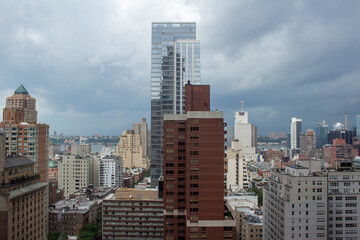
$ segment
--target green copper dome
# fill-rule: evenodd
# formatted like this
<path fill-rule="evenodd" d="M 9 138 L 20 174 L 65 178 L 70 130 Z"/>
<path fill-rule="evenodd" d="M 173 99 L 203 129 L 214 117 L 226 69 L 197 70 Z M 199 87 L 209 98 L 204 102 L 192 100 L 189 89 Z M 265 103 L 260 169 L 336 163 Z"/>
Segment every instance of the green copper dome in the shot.
<path fill-rule="evenodd" d="M 22 84 L 15 90 L 15 94 L 30 94 L 28 92 Z"/>

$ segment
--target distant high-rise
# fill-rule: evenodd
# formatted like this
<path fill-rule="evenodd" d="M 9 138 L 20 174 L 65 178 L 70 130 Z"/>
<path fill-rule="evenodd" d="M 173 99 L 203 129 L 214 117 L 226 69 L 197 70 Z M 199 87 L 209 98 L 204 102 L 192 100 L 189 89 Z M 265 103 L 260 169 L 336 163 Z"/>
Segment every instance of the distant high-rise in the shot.
<path fill-rule="evenodd" d="M 20 108 L 24 110 L 24 122 L 34 123 L 38 122 L 37 121 L 36 100 L 30 96 L 28 92 L 23 85 L 20 85 L 15 91 L 13 95 L 11 96 L 6 98 L 6 108 Z"/>
<path fill-rule="evenodd" d="M 301 134 L 300 139 L 300 150 L 301 154 L 304 154 L 309 157 L 309 158 L 314 156 L 315 155 L 316 143 L 316 138 L 313 130 L 312 129 L 308 129 L 306 132 L 306 134 Z"/>
<path fill-rule="evenodd" d="M 257 146 L 257 127 L 250 123 L 249 124 L 248 117 L 248 112 L 242 110 L 239 112 L 235 112 L 235 134 L 234 138 L 239 140 L 243 148 L 245 147 L 248 148 L 254 148 L 254 150 Z"/>
<path fill-rule="evenodd" d="M 360 115 L 357 115 L 356 118 L 356 136 L 360 137 Z"/>
<path fill-rule="evenodd" d="M 119 142 L 116 148 L 116 151 L 114 155 L 119 156 L 122 158 L 123 162 L 123 167 L 126 168 L 130 169 L 134 167 L 141 167 L 147 169 L 148 165 L 147 158 L 143 157 L 143 149 L 140 143 L 141 143 L 140 135 L 139 134 L 135 134 L 135 130 L 125 130 L 122 134 Z"/>
<path fill-rule="evenodd" d="M 346 143 L 352 145 L 353 143 L 353 138 L 356 137 L 356 131 L 352 130 L 351 130 L 337 129 L 339 130 L 329 131 L 327 134 L 327 140 L 328 144 L 332 144 L 334 139 L 345 139 Z"/>
<path fill-rule="evenodd" d="M 148 148 L 148 125 L 146 121 L 146 118 L 142 118 L 142 122 L 137 123 L 133 123 L 133 127 L 134 133 L 139 135 L 140 137 L 140 144 L 142 149 L 143 157 L 148 158 L 149 153 Z"/>
<path fill-rule="evenodd" d="M 290 128 L 290 148 L 293 149 L 300 149 L 300 137 L 302 130 L 302 119 L 298 119 L 294 117 L 291 119 Z"/>
<path fill-rule="evenodd" d="M 162 174 L 163 156 L 163 114 L 180 114 L 184 113 L 185 105 L 184 84 L 189 81 L 193 84 L 200 84 L 200 42 L 196 40 L 196 23 L 192 22 L 162 22 L 158 23 L 152 23 L 152 40 L 151 63 L 151 158 L 151 178 L 153 187 L 157 185 L 157 181 Z"/>
<path fill-rule="evenodd" d="M 324 145 L 328 143 L 327 140 L 328 126 L 325 122 L 325 120 L 322 122 L 318 123 L 315 129 L 316 141 L 316 148 L 319 149 L 323 147 Z"/>

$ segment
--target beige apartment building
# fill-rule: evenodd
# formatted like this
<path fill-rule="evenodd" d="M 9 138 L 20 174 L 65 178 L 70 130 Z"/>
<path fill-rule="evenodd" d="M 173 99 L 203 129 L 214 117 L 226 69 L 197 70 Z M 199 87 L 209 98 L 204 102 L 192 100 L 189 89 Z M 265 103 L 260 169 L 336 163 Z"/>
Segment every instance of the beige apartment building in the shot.
<path fill-rule="evenodd" d="M 235 191 L 243 189 L 249 189 L 249 178 L 248 171 L 247 167 L 249 160 L 245 159 L 245 157 L 242 152 L 242 145 L 240 141 L 234 140 L 231 145 L 231 148 L 227 148 L 227 177 L 226 186 L 228 191 Z"/>
<path fill-rule="evenodd" d="M 139 135 L 140 137 L 140 144 L 142 149 L 143 157 L 147 158 L 149 154 L 148 149 L 148 140 L 149 136 L 148 127 L 146 120 L 146 118 L 142 118 L 142 122 L 137 123 L 133 123 L 133 127 L 134 133 Z"/>
<path fill-rule="evenodd" d="M 90 166 L 91 161 L 89 157 L 81 157 L 78 155 L 64 155 L 61 161 L 58 165 L 58 183 L 59 189 L 63 189 L 65 198 L 69 198 L 70 194 L 74 193 L 80 189 L 87 187 L 90 183 L 90 176 L 92 172 Z"/>
<path fill-rule="evenodd" d="M 89 144 L 71 144 L 71 154 L 74 155 L 84 156 L 92 154 L 91 153 L 91 145 Z"/>
<path fill-rule="evenodd" d="M 124 167 L 124 168 L 141 167 L 147 169 L 148 167 L 148 162 L 147 158 L 143 157 L 144 156 L 143 151 L 143 149 L 141 145 L 140 135 L 136 134 L 134 130 L 125 130 L 122 134 L 119 142 L 116 148 L 115 156 L 119 156 L 123 159 Z"/>
<path fill-rule="evenodd" d="M 236 240 L 262 240 L 262 230 L 263 224 L 262 213 L 261 208 L 258 207 L 258 197 L 254 195 L 244 195 L 238 196 L 229 196 L 225 197 L 226 204 L 228 208 L 231 212 L 236 222 Z"/>

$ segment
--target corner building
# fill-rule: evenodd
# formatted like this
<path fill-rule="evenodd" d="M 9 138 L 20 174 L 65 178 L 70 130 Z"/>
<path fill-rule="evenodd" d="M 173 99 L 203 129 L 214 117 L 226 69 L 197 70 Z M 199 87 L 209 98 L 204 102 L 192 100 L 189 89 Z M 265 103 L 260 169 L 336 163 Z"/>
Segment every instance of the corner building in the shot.
<path fill-rule="evenodd" d="M 235 228 L 235 221 L 224 219 L 224 131 L 223 112 L 210 112 L 210 87 L 206 85 L 191 85 L 187 84 L 185 92 L 186 97 L 185 106 L 186 114 L 174 114 L 164 115 L 164 231 L 164 239 L 233 239 Z"/>

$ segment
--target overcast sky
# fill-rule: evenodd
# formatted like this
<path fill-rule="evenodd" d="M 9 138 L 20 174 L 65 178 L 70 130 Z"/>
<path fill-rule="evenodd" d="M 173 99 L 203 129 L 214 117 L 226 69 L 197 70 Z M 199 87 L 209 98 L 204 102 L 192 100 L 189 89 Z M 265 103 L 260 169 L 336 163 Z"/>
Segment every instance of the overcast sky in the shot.
<path fill-rule="evenodd" d="M 197 38 L 201 43 L 201 83 L 211 85 L 211 108 L 224 111 L 228 125 L 233 125 L 233 112 L 241 110 L 240 101 L 245 100 L 245 110 L 249 112 L 249 120 L 258 127 L 258 134 L 266 135 L 270 132 L 289 131 L 290 117 L 303 118 L 303 129 L 314 128 L 317 122 L 325 120 L 331 125 L 336 122 L 344 122 L 344 112 L 348 113 L 350 127 L 355 125 L 355 116 L 360 113 L 360 0 L 336 1 L 243 1 L 237 0 L 171 1 L 130 0 L 112 1 L 103 0 L 71 1 L 25 1 L 1 0 L 0 5 L 0 107 L 5 106 L 5 100 L 20 84 L 24 85 L 32 96 L 36 98 L 39 122 L 49 123 L 51 130 L 74 135 L 91 135 L 96 132 L 105 135 L 120 135 L 124 129 L 130 129 L 133 122 L 141 121 L 141 117 L 146 117 L 150 124 L 150 73 L 151 23 L 159 21 L 195 21 L 197 25 Z"/>

